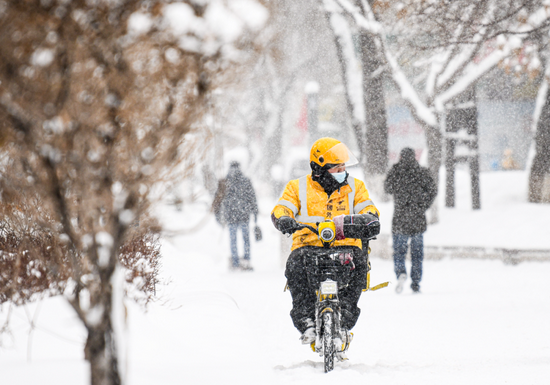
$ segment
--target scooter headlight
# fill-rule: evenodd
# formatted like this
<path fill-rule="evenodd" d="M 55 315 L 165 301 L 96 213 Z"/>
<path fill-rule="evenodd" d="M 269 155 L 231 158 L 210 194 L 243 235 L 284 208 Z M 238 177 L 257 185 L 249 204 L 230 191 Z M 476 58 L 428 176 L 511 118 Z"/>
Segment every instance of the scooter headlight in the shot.
<path fill-rule="evenodd" d="M 321 232 L 320 237 L 323 241 L 328 242 L 332 241 L 335 236 L 333 231 L 331 230 L 333 229 L 326 228 Z"/>
<path fill-rule="evenodd" d="M 325 243 L 330 243 L 330 242 L 334 241 L 336 233 L 335 232 L 335 227 L 334 222 L 330 221 L 327 221 L 319 223 L 318 230 L 319 238 Z"/>
<path fill-rule="evenodd" d="M 321 282 L 321 294 L 326 295 L 333 294 L 337 294 L 338 291 L 337 282 L 330 280 L 326 280 L 328 281 Z"/>

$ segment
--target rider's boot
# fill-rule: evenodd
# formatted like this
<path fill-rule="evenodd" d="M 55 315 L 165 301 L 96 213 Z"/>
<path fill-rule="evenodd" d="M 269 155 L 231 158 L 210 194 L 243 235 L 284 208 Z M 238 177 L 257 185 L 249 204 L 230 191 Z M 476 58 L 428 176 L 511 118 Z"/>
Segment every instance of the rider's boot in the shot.
<path fill-rule="evenodd" d="M 304 332 L 300 338 L 301 342 L 306 345 L 310 345 L 315 342 L 316 336 L 316 330 L 314 324 L 314 322 L 309 318 L 308 317 L 305 321 L 306 325 L 307 323 L 307 328 Z"/>
<path fill-rule="evenodd" d="M 349 348 L 350 344 L 353 339 L 353 334 L 348 330 L 344 328 L 340 333 L 340 337 L 335 338 L 335 343 L 337 350 L 335 355 L 339 361 L 343 361 L 348 360 L 346 353 Z"/>
<path fill-rule="evenodd" d="M 398 278 L 396 287 L 395 289 L 396 293 L 400 294 L 403 290 L 403 287 L 405 282 L 407 278 L 407 276 L 405 273 L 401 273 Z"/>

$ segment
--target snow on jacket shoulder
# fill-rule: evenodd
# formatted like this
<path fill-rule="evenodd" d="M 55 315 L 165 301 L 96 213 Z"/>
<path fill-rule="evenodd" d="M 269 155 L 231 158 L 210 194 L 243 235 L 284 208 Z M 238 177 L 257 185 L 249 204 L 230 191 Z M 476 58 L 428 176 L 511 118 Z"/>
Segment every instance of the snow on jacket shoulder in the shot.
<path fill-rule="evenodd" d="M 338 215 L 361 214 L 369 212 L 379 214 L 379 212 L 370 199 L 368 191 L 361 180 L 348 176 L 348 184 L 335 191 L 329 197 L 320 184 L 312 180 L 311 174 L 301 178 L 292 180 L 287 184 L 281 197 L 272 212 L 272 216 L 277 219 L 283 216 L 290 216 L 299 222 L 308 224 L 315 227 L 317 222 L 321 222 L 327 219 L 332 219 Z M 322 243 L 317 236 L 307 229 L 303 229 L 294 233 L 293 238 L 292 250 L 305 246 L 315 246 L 322 247 Z M 361 247 L 361 239 L 345 239 L 335 242 L 335 246 L 354 246 Z M 350 198 L 354 199 L 350 205 Z"/>

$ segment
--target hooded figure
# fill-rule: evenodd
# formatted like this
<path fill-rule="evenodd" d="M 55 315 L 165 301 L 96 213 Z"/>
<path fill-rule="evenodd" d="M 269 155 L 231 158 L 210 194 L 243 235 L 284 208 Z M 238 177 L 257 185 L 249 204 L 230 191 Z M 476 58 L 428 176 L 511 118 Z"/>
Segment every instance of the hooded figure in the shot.
<path fill-rule="evenodd" d="M 222 202 L 222 210 L 225 222 L 231 224 L 246 222 L 250 221 L 250 214 L 257 215 L 258 210 L 255 192 L 251 182 L 242 172 L 238 162 L 231 162 L 229 171 L 225 181 L 225 196 Z"/>
<path fill-rule="evenodd" d="M 384 186 L 386 193 L 394 195 L 394 213 L 392 221 L 392 231 L 395 271 L 398 278 L 397 293 L 401 292 L 406 279 L 405 256 L 407 251 L 409 238 L 411 239 L 411 256 L 413 260 L 413 265 L 411 269 L 411 277 L 413 281 L 411 287 L 414 292 L 418 292 L 422 273 L 423 247 L 423 234 L 427 228 L 426 212 L 433 202 L 437 193 L 437 187 L 428 169 L 420 166 L 415 157 L 415 151 L 411 148 L 403 148 L 400 154 L 400 160 L 392 167 L 387 176 Z"/>
<path fill-rule="evenodd" d="M 217 221 L 222 224 L 228 223 L 229 227 L 231 244 L 232 264 L 232 268 L 236 269 L 240 267 L 246 270 L 250 270 L 250 252 L 249 225 L 250 215 L 253 214 L 257 222 L 258 207 L 255 193 L 251 181 L 243 175 L 238 162 L 231 162 L 229 171 L 227 177 L 219 182 L 218 188 L 213 203 L 213 208 Z M 244 245 L 244 257 L 242 263 L 239 263 L 239 258 L 237 250 L 237 231 L 240 227 L 243 235 Z"/>
<path fill-rule="evenodd" d="M 394 214 L 392 222 L 392 233 L 411 235 L 424 233 L 427 229 L 426 212 L 431 205 L 437 193 L 436 187 L 432 177 L 427 169 L 420 166 L 415 157 L 415 151 L 411 148 L 404 148 L 401 152 L 399 162 L 394 165 L 389 172 L 384 185 L 386 193 L 394 195 Z"/>

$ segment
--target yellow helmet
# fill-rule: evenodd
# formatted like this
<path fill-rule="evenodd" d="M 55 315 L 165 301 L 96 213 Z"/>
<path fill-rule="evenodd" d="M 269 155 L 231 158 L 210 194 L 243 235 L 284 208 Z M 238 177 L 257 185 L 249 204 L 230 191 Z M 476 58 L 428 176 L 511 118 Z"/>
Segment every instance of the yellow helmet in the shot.
<path fill-rule="evenodd" d="M 358 162 L 355 156 L 349 150 L 345 144 L 333 138 L 326 137 L 317 140 L 312 146 L 310 153 L 310 162 L 313 162 L 322 167 L 328 164 L 333 164 L 335 165 L 344 163 L 347 166 L 351 166 L 357 164 Z"/>

